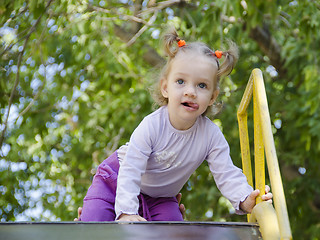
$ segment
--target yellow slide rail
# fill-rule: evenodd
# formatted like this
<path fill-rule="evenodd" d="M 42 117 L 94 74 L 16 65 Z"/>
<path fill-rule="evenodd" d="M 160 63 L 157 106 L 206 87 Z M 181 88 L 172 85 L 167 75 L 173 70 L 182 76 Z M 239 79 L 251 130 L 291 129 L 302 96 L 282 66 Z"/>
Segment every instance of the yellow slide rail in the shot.
<path fill-rule="evenodd" d="M 257 204 L 254 208 L 251 215 L 248 215 L 248 221 L 253 222 L 258 221 L 261 233 L 264 240 L 284 239 L 292 239 L 291 231 L 287 209 L 278 161 L 275 148 L 271 125 L 265 88 L 262 73 L 260 69 L 254 69 L 251 75 L 237 113 L 238 120 L 243 170 L 247 178 L 249 184 L 256 189 L 260 189 L 260 194 L 256 201 Z M 247 110 L 252 97 L 253 98 L 254 120 L 254 133 L 255 179 L 255 188 L 253 185 L 253 181 L 250 154 L 249 140 L 247 122 Z M 266 154 L 266 159 L 273 196 L 274 209 L 271 203 L 262 202 L 261 197 L 265 191 L 265 158 L 264 154 Z"/>

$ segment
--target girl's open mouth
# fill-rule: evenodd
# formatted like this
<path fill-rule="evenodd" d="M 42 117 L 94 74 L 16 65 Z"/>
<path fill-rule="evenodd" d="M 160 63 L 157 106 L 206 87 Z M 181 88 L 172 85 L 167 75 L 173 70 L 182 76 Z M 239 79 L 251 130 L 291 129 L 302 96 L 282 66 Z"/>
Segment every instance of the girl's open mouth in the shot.
<path fill-rule="evenodd" d="M 199 105 L 195 103 L 189 102 L 184 102 L 181 104 L 189 109 L 196 110 L 199 108 Z"/>

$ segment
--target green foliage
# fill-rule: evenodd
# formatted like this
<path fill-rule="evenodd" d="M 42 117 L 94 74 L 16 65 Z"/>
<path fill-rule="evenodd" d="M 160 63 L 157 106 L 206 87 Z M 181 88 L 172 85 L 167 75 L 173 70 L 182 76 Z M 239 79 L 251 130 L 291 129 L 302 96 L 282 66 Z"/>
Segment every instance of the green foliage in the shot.
<path fill-rule="evenodd" d="M 317 31 L 320 22 L 319 5 L 317 1 L 246 1 L 186 1 L 176 4 L 165 1 L 156 1 L 156 8 L 152 8 L 152 1 L 78 1 L 68 0 L 50 1 L 46 0 L 14 1 L 6 0 L 0 4 L 0 130 L 4 133 L 0 153 L 0 221 L 31 220 L 70 220 L 74 218 L 99 163 L 122 144 L 128 141 L 133 130 L 146 115 L 152 111 L 152 101 L 147 90 L 148 83 L 158 71 L 156 66 L 164 61 L 160 58 L 159 36 L 167 25 L 174 25 L 187 41 L 203 41 L 214 49 L 225 49 L 225 39 L 231 39 L 239 45 L 240 59 L 231 76 L 221 82 L 221 93 L 219 98 L 224 104 L 224 109 L 214 120 L 222 129 L 231 147 L 231 155 L 236 165 L 241 167 L 239 140 L 236 112 L 252 69 L 258 67 L 263 71 L 277 150 L 294 238 L 301 239 L 316 239 L 319 235 L 320 193 L 319 185 L 320 119 L 319 35 Z M 182 191 L 188 220 L 245 221 L 245 217 L 233 214 L 230 204 L 219 193 L 205 163 L 192 176 Z M 252 122 L 249 121 L 250 136 L 252 141 Z M 126 44 L 131 38 L 135 39 L 130 46 Z M 7 121 L 9 106 L 11 112 Z M 134 36 L 140 30 L 141 35 Z M 256 35 L 260 31 L 265 35 Z M 248 115 L 252 120 L 252 111 Z M 153 13 L 157 19 L 152 20 Z"/>

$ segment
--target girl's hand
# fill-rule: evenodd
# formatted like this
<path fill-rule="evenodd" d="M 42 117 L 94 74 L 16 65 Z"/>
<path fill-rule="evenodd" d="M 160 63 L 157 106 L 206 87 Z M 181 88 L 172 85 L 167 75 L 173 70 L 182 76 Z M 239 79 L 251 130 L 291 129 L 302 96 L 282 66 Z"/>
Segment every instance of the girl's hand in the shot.
<path fill-rule="evenodd" d="M 73 221 L 79 221 L 82 211 L 82 207 L 79 207 L 77 211 L 78 213 L 78 217 L 73 219 L 75 220 Z"/>
<path fill-rule="evenodd" d="M 137 222 L 148 221 L 142 217 L 138 215 L 131 215 L 125 214 L 121 214 L 119 218 L 116 221 L 122 222 L 120 221 L 129 222 Z"/>
<path fill-rule="evenodd" d="M 178 200 L 179 209 L 183 217 L 183 219 L 185 218 L 185 214 L 186 210 L 184 204 L 180 204 L 181 202 L 182 194 L 180 193 L 179 192 L 176 196 L 177 202 Z"/>
<path fill-rule="evenodd" d="M 256 204 L 256 198 L 259 196 L 260 192 L 258 189 L 256 189 L 247 197 L 245 201 L 240 203 L 240 209 L 248 213 L 252 213 L 251 212 L 253 208 Z M 265 195 L 261 196 L 261 198 L 264 202 L 265 201 L 272 203 L 272 198 L 273 196 L 271 192 L 269 192 L 270 190 L 270 188 L 267 184 L 265 187 Z"/>

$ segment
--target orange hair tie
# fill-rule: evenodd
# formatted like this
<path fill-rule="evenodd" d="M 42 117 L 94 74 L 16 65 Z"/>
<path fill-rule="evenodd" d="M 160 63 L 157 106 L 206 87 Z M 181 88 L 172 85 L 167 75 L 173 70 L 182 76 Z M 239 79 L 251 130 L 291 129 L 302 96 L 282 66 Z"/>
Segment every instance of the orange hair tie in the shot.
<path fill-rule="evenodd" d="M 215 52 L 215 56 L 220 59 L 222 57 L 223 53 L 222 51 L 216 50 Z"/>
<path fill-rule="evenodd" d="M 178 47 L 182 47 L 185 46 L 186 43 L 185 40 L 181 40 L 181 39 L 176 43 L 178 43 Z"/>

